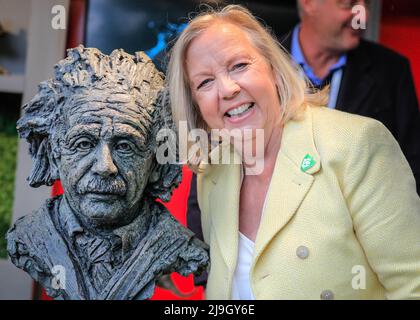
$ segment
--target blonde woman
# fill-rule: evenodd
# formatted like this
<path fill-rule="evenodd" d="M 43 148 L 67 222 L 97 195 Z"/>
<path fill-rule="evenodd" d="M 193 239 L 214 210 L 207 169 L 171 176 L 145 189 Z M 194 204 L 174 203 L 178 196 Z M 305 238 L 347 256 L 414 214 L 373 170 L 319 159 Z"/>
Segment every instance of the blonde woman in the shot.
<path fill-rule="evenodd" d="M 386 128 L 378 121 L 325 108 L 325 92 L 313 92 L 275 40 L 250 12 L 241 6 L 231 5 L 220 10 L 204 12 L 193 19 L 174 45 L 168 67 L 168 79 L 173 112 L 176 122 L 187 121 L 189 129 L 240 131 L 250 130 L 254 133 L 249 140 L 254 149 L 263 143 L 262 170 L 257 174 L 246 174 L 250 162 L 243 148 L 235 148 L 234 153 L 239 154 L 242 164 L 221 164 L 211 163 L 198 166 L 198 193 L 204 239 L 210 245 L 211 263 L 206 292 L 208 299 L 395 299 L 420 298 L 420 200 L 416 193 L 414 177 L 398 145 Z M 264 132 L 264 142 L 257 139 L 257 130 Z"/>

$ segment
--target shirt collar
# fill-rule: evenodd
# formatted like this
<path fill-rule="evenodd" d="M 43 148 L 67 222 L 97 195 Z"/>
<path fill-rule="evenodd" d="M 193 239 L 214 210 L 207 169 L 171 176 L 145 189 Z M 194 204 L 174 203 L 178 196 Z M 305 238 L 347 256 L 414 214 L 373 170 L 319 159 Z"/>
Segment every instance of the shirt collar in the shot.
<path fill-rule="evenodd" d="M 124 253 L 130 250 L 137 244 L 140 239 L 138 238 L 142 235 L 140 231 L 142 227 L 143 220 L 141 214 L 133 220 L 130 224 L 123 226 L 114 230 L 113 234 L 121 239 L 122 243 L 122 249 Z M 59 197 L 62 199 L 57 204 L 56 209 L 60 218 L 62 227 L 65 233 L 68 238 L 73 239 L 77 234 L 84 233 L 85 230 L 73 212 L 65 202 L 63 198 Z M 144 201 L 144 205 L 142 206 L 141 210 L 151 210 L 147 207 L 149 206 L 147 201 Z M 66 210 L 59 210 L 59 206 L 66 206 Z M 65 215 L 63 211 L 67 211 Z"/>
<path fill-rule="evenodd" d="M 81 224 L 79 222 L 75 215 L 74 216 L 73 212 L 65 202 L 63 197 L 61 196 L 57 202 L 56 209 L 58 216 L 59 216 L 59 220 L 61 223 L 63 230 L 68 237 L 73 239 L 75 235 L 79 233 L 83 233 L 85 231 Z M 65 206 L 65 210 L 59 210 L 64 206 Z"/>
<path fill-rule="evenodd" d="M 299 42 L 299 38 L 300 24 L 295 26 L 292 36 L 291 50 L 291 54 L 295 62 L 299 64 L 303 69 L 304 72 L 314 85 L 321 85 L 325 79 L 321 79 L 317 77 L 314 73 L 312 69 L 307 62 L 304 56 Z M 346 65 L 347 58 L 346 54 L 342 54 L 338 60 L 334 65 L 330 67 L 329 74 L 330 74 L 336 70 L 341 68 Z"/>

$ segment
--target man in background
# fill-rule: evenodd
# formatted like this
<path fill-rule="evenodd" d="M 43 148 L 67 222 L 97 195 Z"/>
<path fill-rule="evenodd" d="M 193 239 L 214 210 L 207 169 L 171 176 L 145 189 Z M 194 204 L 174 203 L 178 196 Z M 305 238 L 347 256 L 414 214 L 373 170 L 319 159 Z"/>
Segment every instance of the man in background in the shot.
<path fill-rule="evenodd" d="M 330 93 L 328 107 L 373 118 L 382 122 L 390 131 L 398 142 L 410 165 L 416 179 L 417 191 L 420 194 L 420 142 L 415 138 L 420 137 L 420 119 L 418 102 L 408 59 L 391 50 L 380 45 L 361 39 L 363 29 L 356 26 L 365 24 L 360 19 L 360 12 L 355 6 L 366 10 L 366 19 L 368 15 L 366 0 L 297 0 L 298 9 L 301 21 L 282 41 L 282 45 L 289 51 L 296 63 L 300 65 L 306 75 L 315 87 L 320 88 L 330 84 Z"/>

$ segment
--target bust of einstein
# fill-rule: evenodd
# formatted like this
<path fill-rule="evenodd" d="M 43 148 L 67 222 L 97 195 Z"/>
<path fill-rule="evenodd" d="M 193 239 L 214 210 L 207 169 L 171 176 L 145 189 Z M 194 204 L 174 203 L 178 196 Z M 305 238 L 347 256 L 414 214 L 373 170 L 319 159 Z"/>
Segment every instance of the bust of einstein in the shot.
<path fill-rule="evenodd" d="M 42 285 L 50 296 L 61 299 L 147 299 L 152 295 L 157 278 L 175 271 L 183 275 L 201 272 L 209 262 L 207 246 L 174 219 L 164 206 L 155 200 L 168 201 L 172 191 L 181 181 L 181 169 L 178 165 L 158 162 L 155 155 L 160 143 L 156 139 L 159 129 L 175 129 L 164 93 L 164 79 L 147 56 L 141 52 L 133 56 L 117 49 L 108 56 L 96 49 L 80 47 L 68 50 L 67 58 L 55 65 L 55 78 L 40 84 L 38 93 L 24 108 L 24 113 L 17 126 L 20 136 L 29 142 L 33 165 L 28 181 L 32 187 L 51 184 L 59 178 L 65 194 L 46 201 L 42 207 L 18 220 L 7 234 L 8 252 L 13 263 Z"/>

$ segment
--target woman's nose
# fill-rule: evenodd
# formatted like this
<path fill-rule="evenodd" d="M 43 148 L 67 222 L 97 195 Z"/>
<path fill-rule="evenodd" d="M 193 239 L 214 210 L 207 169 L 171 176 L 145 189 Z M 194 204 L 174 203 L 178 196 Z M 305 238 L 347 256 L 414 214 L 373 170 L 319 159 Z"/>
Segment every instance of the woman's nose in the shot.
<path fill-rule="evenodd" d="M 222 99 L 227 100 L 231 99 L 237 95 L 240 91 L 241 89 L 237 82 L 227 76 L 226 76 L 219 79 L 219 97 Z"/>
<path fill-rule="evenodd" d="M 101 176 L 106 177 L 114 176 L 118 173 L 118 169 L 115 165 L 111 154 L 111 151 L 108 145 L 104 143 L 99 145 L 96 153 L 96 157 L 95 162 L 92 167 L 92 171 L 97 174 Z"/>

